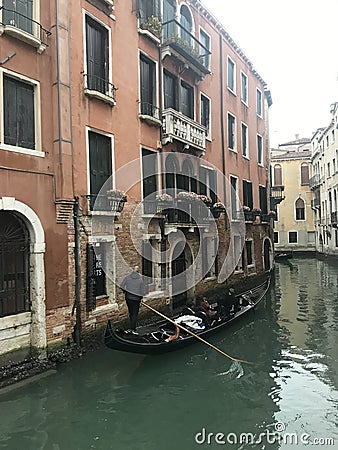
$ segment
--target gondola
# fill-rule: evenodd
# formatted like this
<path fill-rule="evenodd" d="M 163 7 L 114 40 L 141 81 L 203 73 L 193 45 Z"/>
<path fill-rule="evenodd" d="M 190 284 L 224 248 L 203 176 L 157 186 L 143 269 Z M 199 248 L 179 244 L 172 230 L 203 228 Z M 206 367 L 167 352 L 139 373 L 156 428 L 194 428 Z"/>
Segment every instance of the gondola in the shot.
<path fill-rule="evenodd" d="M 293 254 L 290 250 L 289 252 L 277 252 L 275 255 L 275 260 L 278 261 L 289 259 L 293 258 Z"/>
<path fill-rule="evenodd" d="M 187 333 L 181 331 L 178 338 L 170 342 L 166 342 L 166 338 L 175 333 L 175 327 L 165 320 L 159 321 L 150 325 L 142 326 L 137 329 L 137 333 L 126 330 L 114 329 L 110 319 L 107 324 L 104 336 L 104 341 L 106 346 L 111 349 L 128 352 L 146 354 L 159 354 L 174 351 L 180 349 L 198 341 L 198 339 Z M 243 304 L 238 311 L 225 318 L 219 319 L 209 326 L 199 330 L 192 330 L 197 336 L 205 338 L 220 331 L 255 309 L 264 297 L 268 290 L 270 285 L 270 275 L 263 283 L 249 290 L 235 295 L 239 298 L 245 295 L 250 298 L 250 302 L 244 306 Z M 217 306 L 217 303 L 211 306 Z"/>

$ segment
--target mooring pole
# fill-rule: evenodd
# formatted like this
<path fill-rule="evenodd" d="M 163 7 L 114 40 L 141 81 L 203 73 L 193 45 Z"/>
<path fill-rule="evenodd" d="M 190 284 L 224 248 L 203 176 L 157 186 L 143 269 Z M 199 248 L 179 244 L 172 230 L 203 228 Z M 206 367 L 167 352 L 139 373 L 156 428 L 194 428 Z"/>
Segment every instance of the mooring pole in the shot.
<path fill-rule="evenodd" d="M 74 199 L 73 213 L 74 225 L 74 251 L 75 273 L 75 294 L 73 311 L 76 310 L 76 322 L 74 328 L 74 340 L 77 345 L 81 344 L 82 325 L 81 314 L 81 250 L 80 246 L 81 242 L 80 235 L 79 212 L 79 197 L 75 196 Z"/>

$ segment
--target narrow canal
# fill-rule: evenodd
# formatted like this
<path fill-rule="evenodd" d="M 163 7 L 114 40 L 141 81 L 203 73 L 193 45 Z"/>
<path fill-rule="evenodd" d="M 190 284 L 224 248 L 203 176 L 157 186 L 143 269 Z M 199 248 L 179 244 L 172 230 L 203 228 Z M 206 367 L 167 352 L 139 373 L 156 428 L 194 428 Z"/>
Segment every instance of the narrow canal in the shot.
<path fill-rule="evenodd" d="M 120 353 L 106 349 L 61 367 L 56 374 L 13 392 L 1 395 L 0 448 L 34 450 L 41 449 L 56 450 L 81 449 L 152 450 L 212 448 L 257 449 L 304 448 L 311 443 L 325 449 L 338 447 L 338 262 L 296 258 L 289 263 L 276 264 L 275 282 L 264 302 L 256 312 L 212 339 L 212 343 L 231 355 L 257 363 L 253 365 L 233 363 L 208 347 L 198 344 L 174 353 L 155 357 Z"/>

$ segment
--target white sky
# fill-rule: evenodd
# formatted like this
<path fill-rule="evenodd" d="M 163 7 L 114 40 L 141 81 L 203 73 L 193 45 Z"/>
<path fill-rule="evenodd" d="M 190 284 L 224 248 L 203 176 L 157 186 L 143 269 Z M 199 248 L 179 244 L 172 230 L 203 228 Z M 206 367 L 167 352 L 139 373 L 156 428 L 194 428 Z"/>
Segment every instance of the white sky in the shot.
<path fill-rule="evenodd" d="M 282 143 L 295 139 L 296 133 L 301 137 L 310 137 L 317 128 L 329 125 L 331 118 L 329 111 L 331 104 L 338 100 L 338 0 L 285 0 L 281 1 L 267 0 L 202 0 L 202 2 L 220 22 L 251 61 L 257 71 L 266 82 L 271 92 L 273 103 L 270 109 L 270 133 L 271 145 L 275 147 Z"/>

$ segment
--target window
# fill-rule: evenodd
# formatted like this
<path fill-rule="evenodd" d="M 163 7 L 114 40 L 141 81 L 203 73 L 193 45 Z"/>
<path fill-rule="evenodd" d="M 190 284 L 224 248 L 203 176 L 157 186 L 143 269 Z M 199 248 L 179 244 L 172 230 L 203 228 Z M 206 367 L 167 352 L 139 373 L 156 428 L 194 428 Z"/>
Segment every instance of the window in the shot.
<path fill-rule="evenodd" d="M 229 56 L 228 59 L 228 64 L 227 68 L 228 80 L 228 89 L 230 89 L 234 94 L 236 91 L 236 83 L 235 64 Z"/>
<path fill-rule="evenodd" d="M 183 81 L 181 81 L 181 112 L 186 116 L 192 119 L 194 119 L 194 92 L 193 87 L 192 87 Z"/>
<path fill-rule="evenodd" d="M 210 196 L 214 204 L 215 203 L 217 202 L 217 184 L 216 171 L 207 167 L 201 166 L 200 165 L 199 177 L 200 181 L 199 186 L 199 190 L 200 194 Z"/>
<path fill-rule="evenodd" d="M 87 68 L 86 81 L 86 86 L 89 90 L 98 92 L 107 96 L 113 96 L 112 86 L 109 82 L 109 34 L 107 29 L 89 16 L 86 16 L 86 64 Z"/>
<path fill-rule="evenodd" d="M 181 28 L 181 38 L 189 44 L 191 44 L 192 38 L 191 34 L 192 30 L 192 19 L 191 14 L 189 9 L 186 5 L 182 5 L 180 10 L 181 14 L 180 20 Z"/>
<path fill-rule="evenodd" d="M 210 140 L 211 136 L 211 119 L 210 100 L 203 94 L 201 94 L 201 124 L 205 126 L 207 130 L 207 136 Z"/>
<path fill-rule="evenodd" d="M 243 254 L 242 252 L 243 248 L 243 244 L 242 237 L 235 234 L 234 239 L 234 256 L 235 270 L 238 271 L 243 271 Z"/>
<path fill-rule="evenodd" d="M 36 137 L 35 96 L 36 86 L 31 83 L 3 74 L 3 130 L 2 142 L 8 145 L 32 150 L 36 149 Z"/>
<path fill-rule="evenodd" d="M 260 208 L 263 214 L 267 214 L 267 190 L 265 186 L 261 186 L 260 184 L 259 189 L 259 198 Z"/>
<path fill-rule="evenodd" d="M 232 114 L 228 113 L 228 148 L 234 151 L 236 151 L 236 119 Z"/>
<path fill-rule="evenodd" d="M 279 233 L 280 232 L 276 231 L 274 233 L 274 243 L 277 244 L 279 243 Z"/>
<path fill-rule="evenodd" d="M 11 25 L 16 27 L 28 33 L 33 34 L 33 0 L 3 0 L 3 5 L 4 9 L 2 13 L 3 14 L 2 21 L 4 25 Z"/>
<path fill-rule="evenodd" d="M 141 114 L 153 117 L 159 120 L 159 110 L 156 106 L 156 68 L 155 63 L 146 57 L 142 54 L 140 54 L 140 110 Z"/>
<path fill-rule="evenodd" d="M 246 254 L 247 262 L 247 266 L 250 266 L 254 264 L 253 255 L 253 240 L 248 240 L 245 242 Z"/>
<path fill-rule="evenodd" d="M 336 228 L 335 233 L 335 247 L 338 248 L 338 231 Z"/>
<path fill-rule="evenodd" d="M 336 161 L 334 157 L 333 162 L 333 176 L 336 172 Z"/>
<path fill-rule="evenodd" d="M 108 210 L 109 206 L 106 194 L 104 191 L 101 195 L 100 191 L 103 186 L 112 176 L 112 142 L 111 137 L 91 131 L 88 132 L 89 150 L 89 161 L 90 183 L 90 208 L 93 209 L 94 205 L 96 210 Z M 107 188 L 112 187 L 112 182 Z"/>
<path fill-rule="evenodd" d="M 153 281 L 154 274 L 153 273 L 153 239 L 149 239 L 147 240 L 143 240 L 142 243 L 142 271 L 143 279 L 149 291 L 149 286 Z M 147 288 L 146 291 L 147 293 Z"/>
<path fill-rule="evenodd" d="M 293 243 L 297 243 L 298 241 L 298 233 L 295 231 L 290 231 L 288 234 L 288 241 L 290 244 Z"/>
<path fill-rule="evenodd" d="M 242 71 L 241 74 L 241 97 L 242 101 L 246 106 L 248 103 L 248 77 Z"/>
<path fill-rule="evenodd" d="M 263 165 L 263 143 L 262 136 L 258 135 L 257 136 L 257 153 L 258 163 L 259 165 Z"/>
<path fill-rule="evenodd" d="M 232 220 L 237 220 L 238 202 L 238 179 L 232 176 L 230 176 L 231 191 L 230 195 L 231 203 L 231 216 Z"/>
<path fill-rule="evenodd" d="M 315 244 L 315 232 L 313 231 L 308 231 L 307 234 L 307 238 L 308 244 L 313 245 Z"/>
<path fill-rule="evenodd" d="M 328 177 L 332 176 L 331 175 L 330 168 L 330 163 L 327 164 Z"/>
<path fill-rule="evenodd" d="M 200 58 L 203 65 L 208 69 L 210 68 L 210 37 L 204 30 L 200 29 L 200 42 L 201 46 L 199 46 L 200 50 Z"/>
<path fill-rule="evenodd" d="M 177 180 L 179 169 L 179 165 L 177 159 L 174 155 L 170 154 L 166 157 L 165 166 L 165 180 L 166 180 L 165 184 L 169 194 L 173 196 L 177 195 L 176 194 L 177 189 L 178 185 L 178 180 Z"/>
<path fill-rule="evenodd" d="M 298 198 L 295 203 L 295 206 L 296 220 L 305 220 L 305 203 L 303 199 L 302 198 Z"/>
<path fill-rule="evenodd" d="M 202 274 L 203 278 L 215 276 L 216 272 L 216 267 L 217 239 L 210 237 L 205 237 L 202 241 Z"/>
<path fill-rule="evenodd" d="M 256 92 L 256 112 L 259 117 L 262 117 L 262 93 L 257 87 Z"/>
<path fill-rule="evenodd" d="M 176 77 L 167 71 L 164 71 L 164 108 L 166 109 L 171 108 L 177 110 L 178 108 L 178 103 L 177 99 L 178 97 L 177 93 L 178 89 L 178 82 Z"/>
<path fill-rule="evenodd" d="M 274 167 L 274 186 L 282 186 L 282 168 L 280 164 L 276 164 Z"/>
<path fill-rule="evenodd" d="M 309 183 L 309 167 L 307 163 L 302 163 L 301 166 L 301 185 L 308 185 Z"/>
<path fill-rule="evenodd" d="M 197 193 L 197 178 L 195 174 L 194 173 L 194 169 L 192 164 L 190 160 L 186 158 L 183 162 L 182 167 L 182 173 L 181 178 L 182 176 L 182 189 L 188 192 L 193 192 Z"/>
<path fill-rule="evenodd" d="M 159 0 L 139 0 L 139 10 L 138 10 L 140 22 L 142 24 L 144 24 L 149 18 L 154 17 L 160 17 L 160 5 Z"/>
<path fill-rule="evenodd" d="M 242 153 L 243 157 L 248 157 L 248 128 L 246 124 L 242 123 Z"/>
<path fill-rule="evenodd" d="M 244 206 L 248 206 L 251 210 L 253 207 L 253 199 L 252 182 L 244 180 L 243 181 L 243 204 Z"/>
<path fill-rule="evenodd" d="M 147 214 L 155 213 L 155 196 L 157 192 L 158 165 L 157 162 L 157 152 L 151 151 L 146 149 L 142 149 L 142 179 L 143 197 L 143 201 L 144 213 Z"/>

